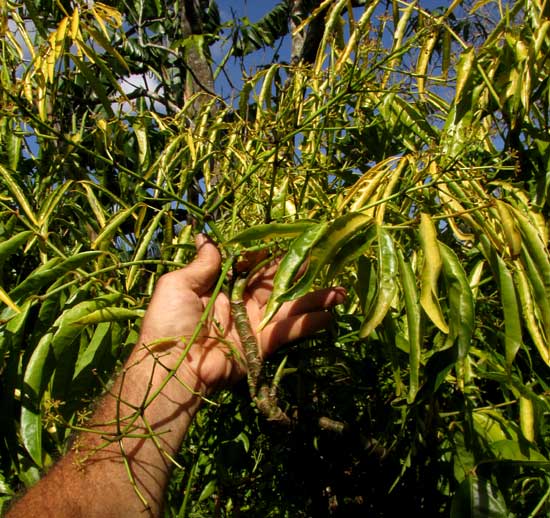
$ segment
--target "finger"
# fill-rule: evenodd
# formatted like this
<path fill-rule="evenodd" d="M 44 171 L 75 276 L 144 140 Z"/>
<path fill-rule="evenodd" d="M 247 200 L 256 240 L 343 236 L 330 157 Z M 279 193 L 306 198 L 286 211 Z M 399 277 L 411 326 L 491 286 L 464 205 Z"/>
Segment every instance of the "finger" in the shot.
<path fill-rule="evenodd" d="M 241 274 L 249 272 L 253 267 L 268 257 L 269 252 L 268 249 L 261 249 L 263 250 L 256 251 L 246 252 L 242 257 L 236 264 L 236 271 Z"/>
<path fill-rule="evenodd" d="M 260 306 L 262 306 L 266 304 L 273 290 L 273 280 L 278 269 L 281 257 L 277 258 L 263 269 L 256 273 L 248 284 L 247 292 L 248 291 L 253 299 L 257 301 Z M 299 279 L 305 272 L 307 268 L 307 261 L 300 266 L 300 267 L 295 277 L 295 280 Z"/>
<path fill-rule="evenodd" d="M 262 348 L 263 355 L 266 356 L 271 354 L 281 346 L 290 342 L 310 336 L 323 329 L 327 328 L 332 321 L 332 315 L 326 311 L 320 311 L 289 317 L 289 318 L 268 324 L 260 334 L 260 341 Z"/>
<path fill-rule="evenodd" d="M 344 302 L 346 297 L 346 290 L 342 287 L 322 289 L 309 293 L 302 297 L 293 301 L 284 303 L 274 317 L 273 322 L 283 320 L 289 317 L 307 313 L 329 309 Z"/>
<path fill-rule="evenodd" d="M 275 276 L 281 257 L 276 257 L 252 275 L 248 281 L 248 285 L 249 289 L 253 289 L 258 284 L 262 284 L 266 282 L 272 281 Z"/>
<path fill-rule="evenodd" d="M 260 307 L 266 304 L 273 289 L 273 281 L 281 258 L 275 258 L 252 276 L 247 285 L 246 293 L 257 302 Z"/>
<path fill-rule="evenodd" d="M 187 284 L 185 285 L 194 291 L 199 295 L 203 295 L 209 291 L 217 279 L 221 265 L 221 256 L 217 248 L 211 240 L 203 234 L 199 234 L 196 238 L 197 257 L 187 266 L 176 272 L 179 282 Z"/>

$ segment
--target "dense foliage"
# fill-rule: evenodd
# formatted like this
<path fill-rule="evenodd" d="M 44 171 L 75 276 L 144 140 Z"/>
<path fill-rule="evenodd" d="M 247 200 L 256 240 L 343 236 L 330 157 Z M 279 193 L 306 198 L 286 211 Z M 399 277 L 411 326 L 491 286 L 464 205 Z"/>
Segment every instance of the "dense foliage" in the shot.
<path fill-rule="evenodd" d="M 461 2 L 427 8 L 416 2 L 284 1 L 256 24 L 237 15 L 224 21 L 215 2 L 191 1 L 166 5 L 160 2 L 81 3 L 7 0 L 0 4 L 0 303 L 0 491 L 4 507 L 20 487 L 31 485 L 66 447 L 72 431 L 86 425 L 86 406 L 102 389 L 133 344 L 156 278 L 193 258 L 192 233 L 206 230 L 219 244 L 227 261 L 248 250 L 266 249 L 278 256 L 290 249 L 310 263 L 302 279 L 280 276 L 277 299 L 291 298 L 316 285 L 339 284 L 348 288 L 348 300 L 337 312 L 332 330 L 279 352 L 263 367 L 271 378 L 284 359 L 279 403 L 294 420 L 290 429 L 269 423 L 251 404 L 245 384 L 205 404 L 182 449 L 167 500 L 166 516 L 392 516 L 404 507 L 421 515 L 484 516 L 545 516 L 550 510 L 549 368 L 550 364 L 550 261 L 548 235 L 550 168 L 549 5 L 536 0 Z M 226 72 L 257 63 L 227 99 L 215 94 Z M 264 46 L 275 50 L 273 62 L 258 65 Z M 222 60 L 211 58 L 221 48 L 228 52 Z"/>

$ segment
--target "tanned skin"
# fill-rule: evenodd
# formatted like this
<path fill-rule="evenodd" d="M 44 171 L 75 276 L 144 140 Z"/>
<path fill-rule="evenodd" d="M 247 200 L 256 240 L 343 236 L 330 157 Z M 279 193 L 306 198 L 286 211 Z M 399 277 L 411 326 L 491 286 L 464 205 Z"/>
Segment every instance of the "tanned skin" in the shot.
<path fill-rule="evenodd" d="M 111 518 L 157 517 L 161 515 L 164 495 L 173 465 L 169 458 L 177 453 L 193 418 L 206 397 L 221 387 L 227 387 L 246 374 L 241 344 L 232 320 L 228 298 L 220 293 L 213 303 L 211 315 L 180 365 L 180 360 L 188 339 L 192 336 L 202 316 L 220 272 L 221 257 L 217 247 L 202 234 L 196 238 L 197 258 L 185 268 L 166 274 L 159 279 L 143 321 L 140 338 L 110 392 L 102 398 L 87 427 L 102 433 L 83 432 L 79 434 L 71 451 L 56 464 L 43 479 L 28 491 L 8 512 L 7 518 L 51 517 L 60 518 Z M 328 309 L 344 301 L 345 293 L 342 288 L 330 288 L 311 293 L 298 300 L 284 304 L 272 321 L 256 337 L 263 356 L 269 355 L 281 345 L 310 335 L 326 327 L 330 321 Z M 244 297 L 252 329 L 257 329 L 273 286 L 277 264 L 273 263 L 258 272 L 249 283 Z M 132 425 L 130 438 L 118 433 L 133 422 L 130 418 L 158 389 L 162 389 Z M 162 388 L 169 370 L 177 368 L 176 373 Z M 157 440 L 151 439 L 152 430 Z"/>

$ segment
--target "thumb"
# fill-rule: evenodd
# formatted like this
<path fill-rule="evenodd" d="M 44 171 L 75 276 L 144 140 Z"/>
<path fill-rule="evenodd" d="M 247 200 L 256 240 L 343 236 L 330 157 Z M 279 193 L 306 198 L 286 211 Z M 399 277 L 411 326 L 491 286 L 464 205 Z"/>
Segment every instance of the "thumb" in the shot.
<path fill-rule="evenodd" d="M 197 256 L 190 264 L 179 271 L 180 278 L 190 288 L 200 296 L 208 292 L 215 282 L 219 274 L 221 265 L 221 256 L 217 248 L 211 240 L 205 234 L 198 234 L 195 239 L 197 251 Z"/>

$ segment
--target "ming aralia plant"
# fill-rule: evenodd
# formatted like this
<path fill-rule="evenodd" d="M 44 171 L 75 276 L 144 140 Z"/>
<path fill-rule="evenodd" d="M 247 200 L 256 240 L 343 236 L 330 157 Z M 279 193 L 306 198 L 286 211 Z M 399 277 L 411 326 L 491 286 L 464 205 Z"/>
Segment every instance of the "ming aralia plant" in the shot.
<path fill-rule="evenodd" d="M 193 256 L 192 232 L 207 231 L 221 248 L 225 262 L 217 288 L 231 292 L 244 337 L 249 326 L 239 309 L 239 292 L 255 265 L 240 270 L 237 265 L 252 254 L 281 260 L 264 325 L 282 304 L 319 285 L 342 284 L 349 294 L 328 332 L 281 351 L 262 365 L 250 349 L 251 380 L 205 405 L 183 447 L 167 499 L 166 516 L 392 516 L 405 505 L 419 514 L 462 516 L 544 516 L 549 510 L 550 255 L 548 250 L 549 122 L 549 6 L 533 0 L 422 5 L 418 2 L 282 2 L 256 23 L 213 2 L 77 4 L 32 1 L 0 3 L 1 58 L 0 121 L 0 313 L 1 393 L 0 489 L 4 506 L 21 486 L 30 486 L 68 445 L 71 432 L 86 426 L 86 409 L 134 344 L 139 323 L 156 280 L 163 272 L 186 264 Z M 215 93 L 240 63 L 248 71 L 227 100 Z M 289 423 L 286 427 L 264 417 L 258 408 Z M 225 58 L 211 62 L 219 48 L 227 50 Z M 287 63 L 279 57 L 290 47 Z"/>

